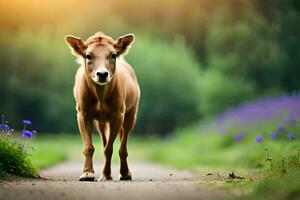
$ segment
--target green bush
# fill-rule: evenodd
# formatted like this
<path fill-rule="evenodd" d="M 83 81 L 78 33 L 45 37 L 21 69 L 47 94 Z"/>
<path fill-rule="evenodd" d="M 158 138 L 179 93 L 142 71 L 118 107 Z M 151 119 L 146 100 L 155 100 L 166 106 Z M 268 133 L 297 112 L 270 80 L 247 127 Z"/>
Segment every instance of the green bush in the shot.
<path fill-rule="evenodd" d="M 230 25 L 222 18 L 216 18 L 215 21 L 209 30 L 208 36 L 206 41 L 207 57 L 207 64 L 209 69 L 217 70 L 232 79 L 241 79 L 251 83 L 261 90 L 260 92 L 264 92 L 275 89 L 273 88 L 281 89 L 284 85 L 282 79 L 287 70 L 282 59 L 285 59 L 285 54 L 280 45 L 280 43 L 276 38 L 280 31 L 277 24 L 271 24 L 265 19 L 257 14 L 256 12 L 249 9 L 243 15 L 243 19 Z M 219 15 L 222 16 L 228 13 L 222 14 Z"/>
<path fill-rule="evenodd" d="M 19 176 L 34 177 L 38 176 L 37 175 L 37 171 L 33 166 L 28 158 L 29 154 L 24 146 L 26 144 L 23 144 L 8 136 L 6 136 L 2 134 L 1 136 L 0 134 L 0 156 L 1 154 L 0 161 L 0 176 L 3 176 L 7 174 L 11 174 Z"/>
<path fill-rule="evenodd" d="M 73 59 L 69 54 L 69 50 L 65 45 L 63 37 L 59 37 L 46 30 L 38 31 L 23 30 L 16 32 L 7 31 L 1 32 L 0 37 L 1 44 L 0 49 L 0 58 L 2 62 L 0 75 L 1 83 L 0 91 L 2 95 L 0 109 L 4 113 L 9 113 L 9 121 L 17 123 L 12 125 L 17 129 L 21 129 L 18 120 L 20 119 L 29 118 L 37 122 L 37 129 L 43 131 L 70 131 L 75 130 L 75 113 L 73 96 L 72 91 L 74 76 L 77 67 Z"/>
<path fill-rule="evenodd" d="M 217 113 L 226 109 L 228 106 L 232 106 L 251 98 L 255 97 L 255 89 L 253 85 L 248 82 L 242 80 L 237 78 L 227 77 L 218 71 L 208 70 L 201 76 L 199 81 L 200 99 L 199 105 L 202 114 L 207 117 Z"/>

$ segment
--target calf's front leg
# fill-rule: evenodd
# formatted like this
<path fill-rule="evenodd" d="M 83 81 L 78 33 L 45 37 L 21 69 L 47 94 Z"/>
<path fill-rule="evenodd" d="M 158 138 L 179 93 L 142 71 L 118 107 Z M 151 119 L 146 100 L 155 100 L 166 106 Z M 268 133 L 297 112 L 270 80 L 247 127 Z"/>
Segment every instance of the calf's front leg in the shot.
<path fill-rule="evenodd" d="M 112 180 L 111 173 L 111 159 L 113 152 L 113 144 L 115 140 L 116 136 L 117 136 L 121 129 L 124 118 L 124 114 L 120 114 L 120 115 L 110 122 L 110 131 L 106 145 L 104 148 L 105 162 L 103 170 L 102 178 L 101 176 L 100 181 Z"/>
<path fill-rule="evenodd" d="M 92 129 L 92 120 L 86 116 L 84 112 L 78 112 L 77 115 L 77 119 L 80 132 L 84 145 L 83 153 L 85 157 L 83 172 L 79 179 L 79 181 L 95 181 L 95 178 L 93 166 L 93 162 L 92 158 L 95 150 L 92 141 L 91 131 Z"/>

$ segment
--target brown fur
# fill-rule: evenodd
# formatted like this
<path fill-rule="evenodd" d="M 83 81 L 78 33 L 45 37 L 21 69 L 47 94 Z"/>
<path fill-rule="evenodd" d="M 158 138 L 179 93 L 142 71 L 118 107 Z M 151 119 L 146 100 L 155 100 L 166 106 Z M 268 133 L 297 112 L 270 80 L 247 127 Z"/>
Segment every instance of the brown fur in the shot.
<path fill-rule="evenodd" d="M 76 105 L 78 124 L 84 145 L 84 152 L 85 159 L 83 172 L 94 172 L 92 159 L 94 151 L 94 146 L 92 140 L 92 125 L 94 124 L 101 135 L 104 148 L 105 162 L 103 170 L 103 174 L 101 180 L 111 180 L 111 159 L 113 151 L 113 144 L 117 135 L 120 135 L 121 145 L 119 151 L 120 161 L 120 180 L 131 180 L 131 175 L 127 163 L 127 140 L 129 132 L 134 128 L 140 95 L 139 86 L 133 69 L 126 61 L 122 59 L 122 55 L 128 50 L 134 39 L 133 34 L 126 35 L 115 41 L 110 37 L 100 32 L 89 38 L 85 41 L 79 38 L 72 36 L 66 36 L 66 41 L 75 55 L 82 57 L 84 62 L 77 72 L 75 79 L 74 94 L 76 101 Z M 99 85 L 91 78 L 95 75 L 97 68 L 107 70 L 112 77 L 111 81 L 104 85 Z M 94 55 L 94 64 L 90 64 L 84 53 L 89 52 Z M 116 61 L 109 57 L 114 53 L 117 57 Z M 91 69 L 93 67 L 96 69 Z"/>

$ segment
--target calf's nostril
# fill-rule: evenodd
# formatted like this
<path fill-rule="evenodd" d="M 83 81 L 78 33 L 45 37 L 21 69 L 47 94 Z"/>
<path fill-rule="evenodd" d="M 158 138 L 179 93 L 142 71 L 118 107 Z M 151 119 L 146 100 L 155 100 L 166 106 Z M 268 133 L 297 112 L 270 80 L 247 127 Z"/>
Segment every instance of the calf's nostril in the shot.
<path fill-rule="evenodd" d="M 97 72 L 96 74 L 98 77 L 104 79 L 102 78 L 107 78 L 108 76 L 108 72 Z"/>
<path fill-rule="evenodd" d="M 103 75 L 105 78 L 108 76 L 108 72 L 104 72 Z"/>

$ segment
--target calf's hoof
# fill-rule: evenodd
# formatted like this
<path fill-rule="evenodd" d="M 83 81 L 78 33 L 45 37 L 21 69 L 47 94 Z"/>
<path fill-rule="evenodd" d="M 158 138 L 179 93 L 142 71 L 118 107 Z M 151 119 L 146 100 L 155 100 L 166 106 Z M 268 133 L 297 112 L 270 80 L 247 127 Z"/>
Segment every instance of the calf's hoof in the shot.
<path fill-rule="evenodd" d="M 121 181 L 127 181 L 132 180 L 132 177 L 130 172 L 126 175 L 121 175 L 119 179 Z"/>
<path fill-rule="evenodd" d="M 112 181 L 113 180 L 111 176 L 109 175 L 110 176 L 103 175 L 97 180 L 100 181 Z"/>
<path fill-rule="evenodd" d="M 95 177 L 94 173 L 90 172 L 83 172 L 79 178 L 79 181 L 93 181 L 91 182 L 96 181 L 96 177 Z"/>

